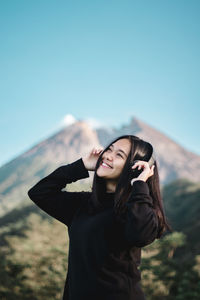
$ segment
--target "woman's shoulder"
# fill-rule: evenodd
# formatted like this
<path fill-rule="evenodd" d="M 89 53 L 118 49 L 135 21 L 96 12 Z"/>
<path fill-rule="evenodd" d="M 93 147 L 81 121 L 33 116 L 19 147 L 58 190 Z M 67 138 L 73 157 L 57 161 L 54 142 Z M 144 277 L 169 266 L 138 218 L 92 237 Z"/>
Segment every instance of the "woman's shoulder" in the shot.
<path fill-rule="evenodd" d="M 81 194 L 82 192 L 82 197 L 84 197 L 86 199 L 90 198 L 92 194 L 92 192 L 90 191 L 82 191 Z"/>
<path fill-rule="evenodd" d="M 69 192 L 68 190 L 68 193 L 70 193 L 76 197 L 77 198 L 87 199 L 91 197 L 92 192 L 88 191 L 73 191 Z"/>
<path fill-rule="evenodd" d="M 92 193 L 93 192 L 87 191 L 81 191 L 77 192 L 73 192 L 75 198 L 79 198 L 80 200 L 86 202 L 84 201 L 88 202 L 91 197 Z"/>

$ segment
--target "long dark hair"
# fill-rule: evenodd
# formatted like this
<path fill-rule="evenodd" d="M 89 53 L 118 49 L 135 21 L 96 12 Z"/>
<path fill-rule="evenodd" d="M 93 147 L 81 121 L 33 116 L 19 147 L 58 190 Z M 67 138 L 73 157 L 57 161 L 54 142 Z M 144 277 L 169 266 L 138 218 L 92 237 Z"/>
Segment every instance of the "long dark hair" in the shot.
<path fill-rule="evenodd" d="M 152 161 L 153 159 L 154 166 L 154 175 L 148 178 L 147 183 L 149 188 L 150 194 L 153 200 L 153 206 L 157 215 L 159 223 L 159 229 L 157 238 L 160 238 L 163 232 L 171 229 L 166 220 L 160 189 L 159 177 L 157 164 L 155 159 L 153 156 L 153 148 L 151 144 L 143 140 L 136 136 L 132 135 L 124 135 L 117 138 L 113 141 L 104 149 L 100 155 L 96 164 L 93 181 L 91 198 L 90 199 L 90 213 L 94 213 L 102 208 L 101 198 L 102 200 L 106 195 L 106 181 L 102 178 L 97 175 L 97 170 L 102 160 L 102 156 L 105 151 L 107 151 L 110 146 L 117 141 L 124 138 L 129 140 L 131 144 L 131 148 L 128 156 L 124 166 L 117 183 L 116 190 L 114 194 L 114 208 L 116 215 L 120 216 L 122 214 L 126 211 L 126 207 L 123 203 L 127 202 L 129 197 L 131 193 L 132 187 L 130 183 L 132 178 L 133 172 L 131 166 L 135 160 Z"/>

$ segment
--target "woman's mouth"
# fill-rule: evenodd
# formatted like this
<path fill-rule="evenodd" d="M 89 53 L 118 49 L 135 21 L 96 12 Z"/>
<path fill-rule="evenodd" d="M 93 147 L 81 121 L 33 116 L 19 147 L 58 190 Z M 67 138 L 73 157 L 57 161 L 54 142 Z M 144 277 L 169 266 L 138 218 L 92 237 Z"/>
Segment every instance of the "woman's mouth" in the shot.
<path fill-rule="evenodd" d="M 108 163 L 102 162 L 101 165 L 103 168 L 113 168 L 107 164 Z"/>

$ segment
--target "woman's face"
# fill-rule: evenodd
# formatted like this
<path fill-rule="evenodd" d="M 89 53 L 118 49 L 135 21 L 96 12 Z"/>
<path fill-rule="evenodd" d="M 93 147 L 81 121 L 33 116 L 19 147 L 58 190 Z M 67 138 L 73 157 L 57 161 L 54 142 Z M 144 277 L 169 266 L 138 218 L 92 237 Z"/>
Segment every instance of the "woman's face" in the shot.
<path fill-rule="evenodd" d="M 117 181 L 122 171 L 131 148 L 131 144 L 129 140 L 124 138 L 119 140 L 114 143 L 108 148 L 106 152 L 103 153 L 101 162 L 97 170 L 97 174 L 98 176 L 106 179 L 115 180 Z"/>

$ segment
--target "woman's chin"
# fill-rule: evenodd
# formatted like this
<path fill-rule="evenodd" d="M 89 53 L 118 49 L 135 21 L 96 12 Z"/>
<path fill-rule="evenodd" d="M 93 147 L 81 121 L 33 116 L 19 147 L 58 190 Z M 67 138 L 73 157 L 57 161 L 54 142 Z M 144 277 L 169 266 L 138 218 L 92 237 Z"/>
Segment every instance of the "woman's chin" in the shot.
<path fill-rule="evenodd" d="M 100 177 L 104 177 L 108 178 L 112 177 L 112 170 L 110 168 L 106 168 L 101 166 L 100 165 L 96 172 L 96 174 Z"/>
<path fill-rule="evenodd" d="M 99 171 L 99 168 L 96 173 L 98 177 L 101 177 L 102 175 L 101 171 Z"/>
<path fill-rule="evenodd" d="M 99 177 L 102 177 L 106 176 L 106 172 L 103 170 L 98 169 L 96 173 Z"/>

